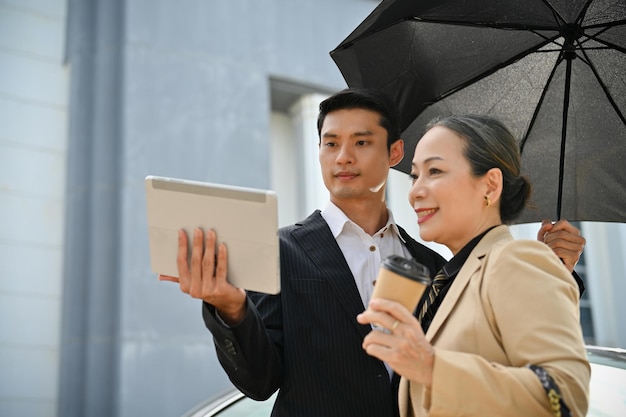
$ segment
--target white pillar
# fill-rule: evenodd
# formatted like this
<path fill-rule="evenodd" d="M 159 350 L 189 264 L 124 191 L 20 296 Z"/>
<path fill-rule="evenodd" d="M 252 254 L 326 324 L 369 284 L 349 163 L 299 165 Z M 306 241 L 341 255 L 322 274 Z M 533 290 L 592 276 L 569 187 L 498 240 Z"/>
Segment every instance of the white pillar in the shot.
<path fill-rule="evenodd" d="M 626 306 L 622 299 L 626 293 L 626 225 L 615 223 L 605 223 L 591 222 L 582 224 L 582 233 L 587 241 L 585 249 L 587 273 L 587 285 L 592 307 L 592 314 L 596 343 L 601 345 L 626 348 L 626 324 L 623 319 L 626 315 Z"/>
<path fill-rule="evenodd" d="M 297 156 L 299 162 L 300 184 L 298 191 L 298 207 L 299 219 L 309 215 L 314 209 L 320 209 L 324 207 L 329 199 L 328 192 L 324 185 L 318 158 L 318 149 L 319 137 L 317 131 L 317 119 L 319 111 L 319 103 L 327 97 L 320 94 L 309 94 L 301 97 L 290 109 L 293 126 L 294 138 L 296 142 Z"/>

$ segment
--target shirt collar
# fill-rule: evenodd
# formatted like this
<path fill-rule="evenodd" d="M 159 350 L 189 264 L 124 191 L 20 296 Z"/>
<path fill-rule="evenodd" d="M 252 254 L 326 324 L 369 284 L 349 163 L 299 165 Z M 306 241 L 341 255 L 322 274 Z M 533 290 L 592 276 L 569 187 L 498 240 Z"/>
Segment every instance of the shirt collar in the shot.
<path fill-rule="evenodd" d="M 344 212 L 333 203 L 329 201 L 325 209 L 321 211 L 321 214 L 327 223 L 334 237 L 337 238 L 344 230 L 347 224 L 349 224 L 361 230 L 363 229 L 347 217 Z M 388 215 L 388 220 L 385 226 L 378 231 L 377 233 L 381 231 L 392 230 L 395 235 L 404 243 L 406 243 L 399 231 L 399 229 L 395 222 L 391 210 L 387 209 Z"/>

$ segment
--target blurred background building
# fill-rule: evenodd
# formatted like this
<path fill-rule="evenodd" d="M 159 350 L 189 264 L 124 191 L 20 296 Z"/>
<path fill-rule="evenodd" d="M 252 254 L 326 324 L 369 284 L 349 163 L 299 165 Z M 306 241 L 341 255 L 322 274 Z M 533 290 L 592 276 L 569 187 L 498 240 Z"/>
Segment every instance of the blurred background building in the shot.
<path fill-rule="evenodd" d="M 270 189 L 279 193 L 281 226 L 296 221 L 326 203 L 327 195 L 318 171 L 316 119 L 318 102 L 346 85 L 328 54 L 378 3 L 371 0 L 0 0 L 0 319 L 0 415 L 4 417 L 74 416 L 83 417 L 178 416 L 205 398 L 231 386 L 217 361 L 209 332 L 204 329 L 199 302 L 182 295 L 175 285 L 159 282 L 150 270 L 143 179 L 150 174 Z M 579 224 L 588 243 L 578 268 L 588 285 L 580 310 L 587 343 L 626 347 L 626 308 L 621 300 L 626 292 L 626 230 L 622 224 Z M 392 171 L 387 193 L 397 220 L 414 236 L 418 236 L 414 215 L 407 203 L 408 176 Z M 534 239 L 539 225 L 516 226 L 516 235 Z"/>

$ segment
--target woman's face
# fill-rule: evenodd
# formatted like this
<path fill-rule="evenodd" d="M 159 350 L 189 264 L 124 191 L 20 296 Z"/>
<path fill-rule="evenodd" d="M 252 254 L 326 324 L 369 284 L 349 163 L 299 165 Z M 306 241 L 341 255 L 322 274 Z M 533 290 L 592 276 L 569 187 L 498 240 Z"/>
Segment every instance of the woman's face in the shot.
<path fill-rule="evenodd" d="M 417 144 L 412 164 L 411 174 L 413 182 L 409 195 L 409 200 L 417 215 L 421 238 L 426 241 L 434 241 L 445 245 L 455 254 L 473 238 L 488 228 L 500 223 L 498 208 L 494 201 L 493 188 L 486 175 L 478 178 L 471 175 L 471 167 L 463 152 L 466 141 L 450 129 L 440 126 L 435 126 L 428 131 Z M 485 205 L 485 195 L 490 196 L 492 205 Z"/>

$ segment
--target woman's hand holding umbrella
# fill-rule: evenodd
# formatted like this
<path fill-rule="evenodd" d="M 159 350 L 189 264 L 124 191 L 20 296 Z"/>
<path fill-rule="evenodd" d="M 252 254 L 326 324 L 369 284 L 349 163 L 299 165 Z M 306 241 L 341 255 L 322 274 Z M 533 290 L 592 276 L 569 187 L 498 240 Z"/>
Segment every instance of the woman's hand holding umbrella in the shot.
<path fill-rule="evenodd" d="M 567 269 L 572 273 L 575 267 L 578 262 L 584 248 L 586 242 L 585 238 L 581 236 L 580 230 L 566 220 L 560 220 L 553 224 L 550 220 L 543 220 L 537 235 L 538 240 L 547 244 L 563 262 Z"/>

